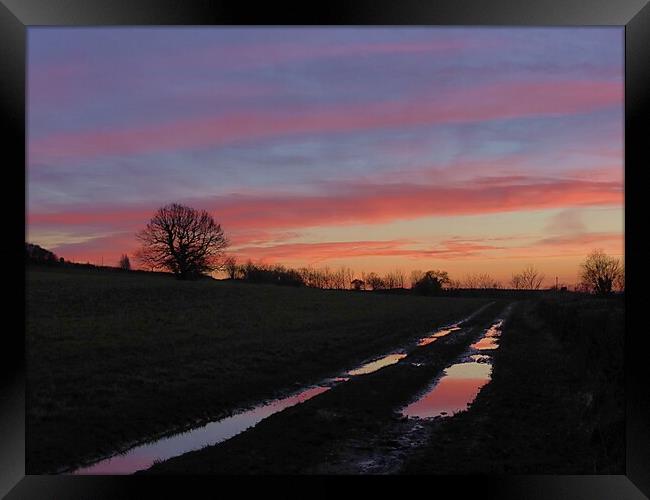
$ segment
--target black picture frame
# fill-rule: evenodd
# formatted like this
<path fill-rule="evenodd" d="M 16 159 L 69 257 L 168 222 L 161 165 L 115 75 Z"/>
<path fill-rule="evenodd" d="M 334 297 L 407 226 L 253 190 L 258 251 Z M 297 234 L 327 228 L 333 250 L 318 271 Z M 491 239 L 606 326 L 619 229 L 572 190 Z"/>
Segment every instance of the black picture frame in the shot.
<path fill-rule="evenodd" d="M 647 0 L 515 0 L 362 1 L 332 2 L 281 6 L 274 2 L 256 4 L 254 8 L 245 3 L 195 0 L 0 0 L 0 62 L 2 69 L 0 85 L 4 145 L 16 162 L 5 161 L 5 191 L 18 191 L 17 203 L 5 197 L 6 213 L 12 214 L 11 248 L 16 254 L 5 258 L 22 260 L 26 221 L 14 215 L 25 206 L 25 194 L 6 181 L 7 173 L 26 161 L 25 135 L 26 33 L 30 26 L 123 25 L 410 25 L 467 25 L 558 26 L 611 25 L 625 27 L 625 203 L 626 335 L 625 367 L 626 373 L 626 474 L 619 476 L 483 476 L 477 482 L 451 476 L 426 477 L 428 490 L 444 488 L 485 497 L 523 499 L 551 498 L 594 499 L 628 499 L 650 497 L 650 397 L 647 356 L 643 344 L 645 332 L 640 328 L 644 312 L 642 292 L 646 271 L 642 263 L 643 195 L 642 172 L 650 163 L 643 127 L 650 121 L 650 6 Z M 209 487 L 215 496 L 227 485 L 237 487 L 237 494 L 245 493 L 253 484 L 240 478 L 208 477 L 203 478 L 110 476 L 101 477 L 51 476 L 25 476 L 25 385 L 24 330 L 13 328 L 3 332 L 2 382 L 0 389 L 0 493 L 10 499 L 35 498 L 95 498 L 188 497 L 188 489 Z M 258 478 L 256 482 L 283 489 L 283 494 L 301 494 L 315 480 L 321 484 L 315 493 L 324 494 L 329 487 L 323 478 L 291 478 L 291 489 L 282 478 Z M 400 479 L 392 477 L 372 478 L 358 478 L 363 488 L 373 486 L 381 488 Z M 12 294 L 9 311 L 24 311 L 24 295 Z M 409 486 L 419 483 L 422 478 L 407 478 Z M 24 274 L 16 269 L 18 282 L 25 283 Z M 15 180 L 25 182 L 25 170 Z"/>

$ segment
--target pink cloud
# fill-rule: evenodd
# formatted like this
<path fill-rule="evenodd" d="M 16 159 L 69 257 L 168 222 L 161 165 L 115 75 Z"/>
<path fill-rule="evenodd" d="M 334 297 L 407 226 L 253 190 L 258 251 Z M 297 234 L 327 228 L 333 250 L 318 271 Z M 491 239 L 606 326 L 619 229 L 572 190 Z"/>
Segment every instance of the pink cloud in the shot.
<path fill-rule="evenodd" d="M 243 231 L 281 229 L 294 229 L 318 226 L 354 224 L 373 224 L 431 216 L 469 215 L 555 208 L 623 204 L 622 182 L 561 179 L 551 180 L 520 176 L 513 176 L 470 182 L 463 185 L 369 184 L 351 184 L 335 186 L 325 194 L 315 196 L 297 195 L 236 195 L 185 201 L 190 205 L 209 210 L 227 231 Z M 27 221 L 31 226 L 100 224 L 118 227 L 137 227 L 149 219 L 156 207 L 144 206 L 120 210 L 112 206 L 95 209 L 83 206 L 59 213 L 30 212 Z"/>
<path fill-rule="evenodd" d="M 326 260 L 345 258 L 351 258 L 367 256 L 385 256 L 408 255 L 413 251 L 403 249 L 407 241 L 401 240 L 390 240 L 386 241 L 365 241 L 343 242 L 299 243 L 291 243 L 275 245 L 240 247 L 235 253 L 243 258 L 275 262 L 291 259 L 308 260 L 315 263 Z"/>
<path fill-rule="evenodd" d="M 512 246 L 494 245 L 494 241 L 510 241 L 526 239 L 522 236 L 512 237 L 465 239 L 455 238 L 444 240 L 434 245 L 425 247 L 410 240 L 394 240 L 304 243 L 291 243 L 274 245 L 252 246 L 238 248 L 234 253 L 242 258 L 268 262 L 304 261 L 313 264 L 334 260 L 370 257 L 399 257 L 414 260 L 459 260 L 479 257 L 485 259 L 506 259 L 510 257 L 556 256 L 555 252 L 562 256 L 573 255 L 584 255 L 593 245 L 620 244 L 624 235 L 617 233 L 586 233 L 579 235 L 539 240 L 530 240 L 529 244 Z"/>
<path fill-rule="evenodd" d="M 482 121 L 520 117 L 580 113 L 615 104 L 622 104 L 622 85 L 618 82 L 558 81 L 539 83 L 503 83 L 453 91 L 447 95 L 422 96 L 405 103 L 386 102 L 377 104 L 305 110 L 265 112 L 239 112 L 217 117 L 193 118 L 135 128 L 122 127 L 118 130 L 110 130 L 52 134 L 29 142 L 30 163 L 49 162 L 71 158 L 90 158 L 105 155 L 124 155 L 222 145 L 236 142 L 288 135 L 345 132 L 394 127 Z"/>
<path fill-rule="evenodd" d="M 396 184 L 341 186 L 338 193 L 317 196 L 253 197 L 228 197 L 219 199 L 211 205 L 211 209 L 226 224 L 234 228 L 257 227 L 293 228 L 326 225 L 368 223 L 372 224 L 430 216 L 442 216 L 465 215 L 544 209 L 560 207 L 597 205 L 622 205 L 623 201 L 621 182 L 597 182 L 573 180 L 560 180 L 540 182 L 533 178 L 501 178 L 482 184 L 468 183 L 462 186 Z"/>
<path fill-rule="evenodd" d="M 121 232 L 110 235 L 94 238 L 88 241 L 83 242 L 59 245 L 50 249 L 55 252 L 58 256 L 63 257 L 67 260 L 84 263 L 89 262 L 98 265 L 102 263 L 107 266 L 117 266 L 120 256 L 126 253 L 131 257 L 131 264 L 136 268 L 136 263 L 133 257 L 135 252 L 139 245 L 132 232 Z"/>
<path fill-rule="evenodd" d="M 428 258 L 447 259 L 465 258 L 477 255 L 484 251 L 496 250 L 503 247 L 485 244 L 447 240 L 431 247 L 421 248 L 414 248 L 415 241 L 407 240 L 373 240 L 369 241 L 302 243 L 284 243 L 272 245 L 265 245 L 240 247 L 228 253 L 236 255 L 241 262 L 248 259 L 273 263 L 300 260 L 314 264 L 326 261 L 344 258 L 351 259 L 362 257 L 402 257 L 412 259 Z M 77 244 L 76 251 L 87 245 L 87 252 L 83 255 L 90 255 L 96 259 L 100 246 L 105 256 L 111 250 L 102 246 L 107 240 L 103 239 L 97 243 L 83 244 Z M 112 253 L 119 257 L 121 250 L 118 249 Z M 116 242 L 124 247 L 119 238 Z"/>
<path fill-rule="evenodd" d="M 416 241 L 404 239 L 306 243 L 287 243 L 241 246 L 228 251 L 242 261 L 249 259 L 271 263 L 287 263 L 291 265 L 323 264 L 333 260 L 375 257 L 390 257 L 427 262 L 418 265 L 428 265 L 433 261 L 455 261 L 479 258 L 485 260 L 495 260 L 530 258 L 581 257 L 593 248 L 601 247 L 613 255 L 617 255 L 623 251 L 624 236 L 620 233 L 583 233 L 572 235 L 540 239 L 530 239 L 529 243 L 506 246 L 502 244 L 528 238 L 528 236 L 516 236 L 489 238 L 451 238 L 432 245 L 423 245 Z M 115 266 L 123 253 L 130 255 L 134 268 L 139 264 L 133 257 L 139 245 L 132 232 L 122 232 L 80 243 L 60 245 L 51 249 L 58 255 L 70 260 Z"/>
<path fill-rule="evenodd" d="M 576 234 L 557 236 L 545 238 L 538 241 L 536 245 L 550 246 L 555 247 L 590 247 L 595 245 L 608 243 L 612 242 L 617 243 L 623 243 L 624 235 L 620 233 L 579 233 Z"/>

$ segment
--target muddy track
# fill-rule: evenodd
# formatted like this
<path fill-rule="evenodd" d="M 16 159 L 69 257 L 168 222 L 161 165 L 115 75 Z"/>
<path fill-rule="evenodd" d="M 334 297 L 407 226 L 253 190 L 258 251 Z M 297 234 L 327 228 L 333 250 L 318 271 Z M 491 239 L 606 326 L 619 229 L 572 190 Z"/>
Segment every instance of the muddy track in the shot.
<path fill-rule="evenodd" d="M 480 392 L 469 410 L 447 419 L 439 419 L 431 429 L 431 436 L 428 443 L 414 452 L 403 465 L 399 473 L 411 474 L 623 474 L 625 470 L 624 403 L 620 396 L 623 386 L 621 379 L 603 382 L 611 373 L 589 359 L 590 366 L 599 376 L 585 374 L 585 351 L 577 349 L 572 352 L 552 330 L 537 302 L 519 303 L 504 331 L 500 347 L 494 354 L 494 369 L 491 382 Z M 570 332 L 573 337 L 565 342 L 576 342 L 585 335 L 592 343 L 595 329 L 588 324 Z M 622 334 L 622 325 L 619 330 L 604 330 L 603 336 Z M 597 359 L 608 359 L 596 349 L 588 354 Z M 580 314 L 585 306 L 583 302 L 572 310 L 572 314 Z"/>
<path fill-rule="evenodd" d="M 496 316 L 504 310 L 505 302 L 497 302 L 484 309 L 451 334 L 440 338 L 430 344 L 413 348 L 408 355 L 397 363 L 370 374 L 358 376 L 302 404 L 289 408 L 262 421 L 255 427 L 220 444 L 185 454 L 155 465 L 144 473 L 197 473 L 201 474 L 284 473 L 394 473 L 413 448 L 425 442 L 428 437 L 428 428 L 420 422 L 401 417 L 396 410 L 406 405 L 418 394 L 424 390 L 490 326 Z"/>

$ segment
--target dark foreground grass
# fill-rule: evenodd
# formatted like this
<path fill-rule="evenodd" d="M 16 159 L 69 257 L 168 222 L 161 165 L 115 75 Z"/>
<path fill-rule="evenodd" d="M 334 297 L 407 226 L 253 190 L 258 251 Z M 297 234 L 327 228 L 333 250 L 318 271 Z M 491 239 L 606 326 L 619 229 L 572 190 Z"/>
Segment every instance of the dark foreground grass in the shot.
<path fill-rule="evenodd" d="M 625 452 L 624 444 L 623 349 L 624 310 L 622 301 L 617 299 L 578 298 L 565 300 L 549 300 L 519 305 L 503 332 L 499 348 L 495 353 L 492 381 L 481 391 L 469 411 L 441 421 L 433 430 L 429 445 L 414 455 L 402 472 L 413 474 L 624 474 Z"/>
<path fill-rule="evenodd" d="M 485 303 L 486 299 L 432 298 L 271 286 L 212 281 L 180 282 L 168 277 L 109 273 L 91 270 L 27 268 L 27 444 L 26 468 L 29 475 L 55 471 L 112 452 L 134 441 L 227 414 L 233 410 L 281 394 L 304 384 L 316 382 L 450 321 L 466 316 Z"/>

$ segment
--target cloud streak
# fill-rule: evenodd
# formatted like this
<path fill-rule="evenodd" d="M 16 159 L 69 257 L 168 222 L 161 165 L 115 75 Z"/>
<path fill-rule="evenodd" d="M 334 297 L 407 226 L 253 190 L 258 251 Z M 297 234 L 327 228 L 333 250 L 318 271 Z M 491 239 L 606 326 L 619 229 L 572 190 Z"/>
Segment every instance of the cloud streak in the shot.
<path fill-rule="evenodd" d="M 175 201 L 210 211 L 228 233 L 234 254 L 285 262 L 354 262 L 356 266 L 424 266 L 441 259 L 449 271 L 494 270 L 511 258 L 576 256 L 597 245 L 617 253 L 622 246 L 623 160 L 623 32 L 620 28 L 558 29 L 410 29 L 237 29 L 188 28 L 184 29 L 110 29 L 30 30 L 28 81 L 28 235 L 36 243 L 45 242 L 64 257 L 108 263 L 137 248 L 134 236 L 159 206 Z M 602 207 L 598 214 L 584 207 Z"/>
<path fill-rule="evenodd" d="M 374 224 L 432 216 L 455 216 L 567 207 L 602 206 L 620 206 L 623 202 L 622 183 L 614 181 L 591 181 L 571 179 L 549 180 L 523 176 L 511 176 L 485 179 L 464 185 L 420 185 L 414 184 L 342 185 L 332 192 L 315 195 L 233 195 L 189 201 L 194 205 L 206 208 L 227 228 L 235 231 L 257 229 L 294 229 L 323 225 Z M 70 210 L 58 213 L 47 212 L 27 214 L 29 223 L 35 225 L 105 224 L 110 225 L 141 224 L 149 218 L 155 207 L 143 207 L 123 210 L 110 205 L 93 209 L 85 206 L 79 210 Z"/>
<path fill-rule="evenodd" d="M 386 102 L 375 104 L 302 110 L 295 109 L 288 113 L 267 111 L 231 113 L 225 116 L 182 119 L 160 124 L 115 130 L 55 133 L 29 142 L 30 164 L 49 163 L 73 159 L 139 154 L 193 148 L 210 147 L 279 136 L 349 132 L 385 128 L 486 121 L 521 117 L 559 115 L 593 111 L 608 106 L 622 103 L 622 87 L 621 82 L 572 80 L 539 83 L 523 82 L 495 84 L 454 91 L 446 95 L 422 95 L 418 99 L 401 103 Z"/>
<path fill-rule="evenodd" d="M 223 198 L 211 204 L 211 210 L 227 224 L 234 228 L 258 227 L 295 228 L 323 225 L 358 224 L 377 224 L 400 220 L 416 219 L 421 217 L 470 215 L 528 210 L 539 210 L 559 207 L 601 205 L 621 205 L 623 201 L 621 182 L 597 182 L 574 180 L 537 181 L 533 178 L 506 178 L 491 179 L 486 184 L 446 185 L 386 184 L 376 185 L 340 186 L 338 192 L 316 196 L 237 196 Z"/>

